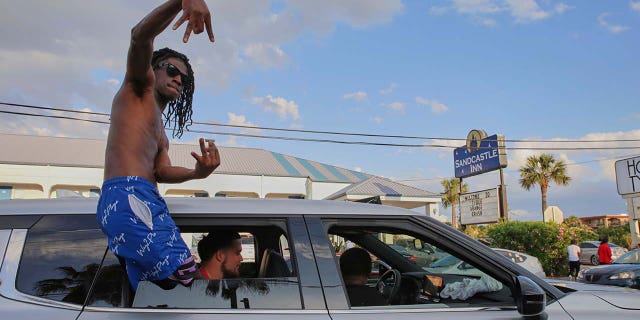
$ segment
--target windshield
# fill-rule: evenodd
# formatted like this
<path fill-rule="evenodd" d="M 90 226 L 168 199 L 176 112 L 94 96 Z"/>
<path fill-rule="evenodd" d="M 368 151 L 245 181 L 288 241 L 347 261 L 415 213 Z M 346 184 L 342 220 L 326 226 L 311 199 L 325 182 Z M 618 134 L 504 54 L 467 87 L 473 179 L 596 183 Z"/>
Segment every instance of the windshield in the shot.
<path fill-rule="evenodd" d="M 616 264 L 640 264 L 640 250 L 633 250 L 621 256 L 612 263 Z"/>

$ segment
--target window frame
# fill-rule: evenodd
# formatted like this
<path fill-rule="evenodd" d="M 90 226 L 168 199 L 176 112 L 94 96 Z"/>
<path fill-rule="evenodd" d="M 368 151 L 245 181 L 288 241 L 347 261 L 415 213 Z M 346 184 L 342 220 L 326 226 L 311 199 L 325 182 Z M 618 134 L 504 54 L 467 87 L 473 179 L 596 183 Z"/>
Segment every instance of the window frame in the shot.
<path fill-rule="evenodd" d="M 302 215 L 244 215 L 240 217 L 232 215 L 224 215 L 208 216 L 196 215 L 192 216 L 179 214 L 173 217 L 181 231 L 192 232 L 194 228 L 209 225 L 218 227 L 227 225 L 239 227 L 244 226 L 254 227 L 263 226 L 274 226 L 281 227 L 287 238 L 294 276 L 297 277 L 301 309 L 286 309 L 283 313 L 315 313 L 319 310 L 326 312 L 319 276 L 313 260 L 313 254 Z M 168 312 L 191 313 L 225 313 L 246 312 L 259 314 L 267 312 L 273 313 L 275 309 L 263 309 L 199 308 L 195 309 L 179 308 L 173 308 Z M 156 313 L 166 309 L 126 307 L 96 306 L 86 305 L 84 310 L 89 312 Z M 263 248 L 255 241 L 255 253 L 262 252 Z M 104 260 L 101 264 L 101 271 L 103 266 Z"/>
<path fill-rule="evenodd" d="M 24 297 L 36 298 L 40 301 L 47 301 L 56 305 L 59 304 L 75 306 L 82 308 L 86 304 L 87 298 L 91 294 L 91 289 L 87 290 L 82 303 L 67 302 L 33 294 L 33 292 L 26 292 L 20 289 L 21 284 L 19 284 L 25 263 L 26 255 L 25 251 L 29 242 L 31 234 L 41 232 L 41 229 L 47 230 L 47 226 L 42 226 L 43 223 L 50 223 L 49 218 L 59 226 L 65 226 L 62 228 L 51 230 L 55 232 L 85 231 L 92 230 L 96 230 L 101 235 L 103 235 L 98 226 L 94 214 L 57 214 L 55 215 L 42 215 L 26 229 L 24 229 L 24 234 L 19 251 L 19 257 L 15 268 L 13 289 L 20 295 Z M 96 272 L 88 285 L 92 288 L 95 281 L 95 277 L 99 272 L 100 268 L 105 257 L 104 251 L 100 250 L 96 256 L 99 259 L 94 259 L 92 263 L 95 263 L 99 266 Z M 71 221 L 71 225 L 57 221 L 55 219 L 67 219 L 67 221 Z M 42 265 L 33 264 L 40 270 Z M 67 230 L 67 227 L 74 227 L 76 228 Z M 85 221 L 79 221 L 79 219 L 88 219 Z M 106 248 L 106 237 L 105 239 L 105 250 Z"/>
<path fill-rule="evenodd" d="M 418 235 L 422 238 L 429 239 L 430 243 L 447 252 L 456 252 L 460 256 L 464 256 L 466 261 L 471 262 L 479 269 L 502 283 L 512 291 L 512 295 L 515 299 L 516 275 L 522 275 L 527 276 L 540 285 L 547 293 L 547 304 L 552 303 L 563 295 L 561 291 L 544 282 L 531 273 L 502 255 L 475 241 L 448 226 L 426 217 L 404 216 L 351 216 L 329 215 L 308 220 L 308 229 L 322 230 L 323 236 L 312 237 L 312 246 L 317 247 L 328 247 L 331 252 L 333 263 L 319 264 L 320 275 L 323 282 L 335 282 L 335 275 L 339 277 L 341 295 L 325 291 L 326 296 L 334 295 L 334 300 L 326 299 L 330 310 L 344 310 L 344 312 L 360 312 L 364 310 L 376 310 L 380 311 L 416 309 L 425 312 L 437 309 L 422 308 L 418 305 L 370 307 L 363 309 L 349 309 L 348 299 L 337 261 L 335 252 L 328 238 L 329 231 L 333 226 L 376 227 L 403 230 L 411 234 Z M 451 308 L 450 311 L 459 311 L 467 308 Z M 411 263 L 407 259 L 405 263 Z M 339 297 L 341 301 L 335 301 Z M 479 307 L 468 307 L 474 309 Z"/>

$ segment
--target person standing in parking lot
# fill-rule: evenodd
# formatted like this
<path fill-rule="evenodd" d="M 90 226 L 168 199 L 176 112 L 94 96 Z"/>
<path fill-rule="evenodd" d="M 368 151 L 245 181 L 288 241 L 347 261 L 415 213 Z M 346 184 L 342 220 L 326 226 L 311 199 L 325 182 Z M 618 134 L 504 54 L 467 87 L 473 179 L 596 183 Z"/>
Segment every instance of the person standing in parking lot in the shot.
<path fill-rule="evenodd" d="M 601 243 L 598 249 L 598 253 L 599 259 L 600 264 L 610 264 L 612 260 L 612 252 L 608 244 L 608 238 L 606 235 L 601 241 Z"/>
<path fill-rule="evenodd" d="M 97 210 L 97 219 L 101 229 L 107 235 L 109 248 L 123 262 L 133 290 L 137 289 L 138 283 L 144 280 L 151 281 L 165 289 L 170 289 L 179 284 L 189 286 L 197 272 L 195 261 L 170 215 L 166 203 L 158 191 L 157 183 L 176 183 L 208 177 L 220 164 L 219 152 L 211 139 L 206 147 L 204 139 L 200 138 L 200 154 L 191 152 L 196 162 L 193 169 L 172 166 L 168 152 L 169 142 L 165 132 L 165 124 L 174 125 L 174 137 L 180 137 L 186 125 L 191 122 L 194 74 L 186 55 L 167 48 L 153 52 L 154 40 L 173 20 L 182 11 L 182 15 L 174 25 L 174 30 L 187 21 L 183 42 L 187 42 L 192 32 L 197 35 L 206 29 L 211 43 L 213 39 L 210 12 L 204 0 L 168 0 L 152 11 L 132 29 L 124 80 L 112 103 L 110 126 L 105 154 L 104 182 Z"/>
<path fill-rule="evenodd" d="M 569 275 L 571 280 L 575 280 L 579 272 L 580 268 L 581 248 L 577 245 L 578 241 L 575 239 L 573 239 L 567 249 L 569 264 Z"/>

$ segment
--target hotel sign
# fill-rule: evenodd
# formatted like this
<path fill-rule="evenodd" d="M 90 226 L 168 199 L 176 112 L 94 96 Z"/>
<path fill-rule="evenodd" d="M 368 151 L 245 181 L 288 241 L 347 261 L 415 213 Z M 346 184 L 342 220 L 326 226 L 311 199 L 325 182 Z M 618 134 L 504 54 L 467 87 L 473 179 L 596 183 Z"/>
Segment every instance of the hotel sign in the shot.
<path fill-rule="evenodd" d="M 616 161 L 615 164 L 616 180 L 618 193 L 621 195 L 626 195 L 640 193 L 640 155 L 635 157 Z"/>
<path fill-rule="evenodd" d="M 462 147 L 454 149 L 454 155 L 455 177 L 460 178 L 468 177 L 503 168 L 507 166 L 506 145 L 504 135 L 496 134 L 487 137 L 485 132 L 481 130 L 473 130 L 469 132 L 466 145 Z"/>

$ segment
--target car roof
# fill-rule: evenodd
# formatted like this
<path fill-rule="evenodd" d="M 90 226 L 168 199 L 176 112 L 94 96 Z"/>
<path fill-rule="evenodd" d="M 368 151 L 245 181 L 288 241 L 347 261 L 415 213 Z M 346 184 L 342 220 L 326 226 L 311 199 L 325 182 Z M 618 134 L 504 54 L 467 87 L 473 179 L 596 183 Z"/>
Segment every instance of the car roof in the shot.
<path fill-rule="evenodd" d="M 350 202 L 346 201 L 320 200 L 264 199 L 232 198 L 170 198 L 165 198 L 172 216 L 189 215 L 241 215 L 245 214 L 258 215 L 371 215 L 398 216 L 426 216 L 426 214 L 397 207 L 381 205 Z M 15 215 L 83 214 L 95 214 L 98 198 L 59 198 L 57 199 L 16 199 L 0 201 L 0 216 Z"/>

